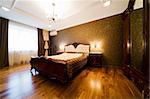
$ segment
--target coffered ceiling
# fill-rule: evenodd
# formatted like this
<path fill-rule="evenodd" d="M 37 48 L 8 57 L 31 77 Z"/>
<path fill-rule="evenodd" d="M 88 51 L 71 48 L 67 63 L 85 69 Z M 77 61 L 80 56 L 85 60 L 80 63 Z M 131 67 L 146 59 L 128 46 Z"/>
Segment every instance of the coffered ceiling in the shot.
<path fill-rule="evenodd" d="M 64 29 L 70 27 L 88 22 L 99 19 L 103 18 L 117 14 L 121 13 L 127 8 L 129 0 L 111 0 L 111 2 L 110 6 L 104 7 L 103 3 L 101 1 L 103 0 L 0 0 L 0 7 L 4 6 L 5 7 L 10 8 L 10 11 L 5 11 L 2 9 L 0 9 L 0 16 L 7 18 L 11 20 L 15 21 L 35 27 L 40 28 L 41 28 L 49 30 L 49 29 L 54 29 L 59 30 Z M 53 10 L 51 6 L 52 6 L 52 2 L 55 2 L 55 14 L 57 14 L 56 19 L 57 19 L 55 23 L 54 24 L 53 23 L 51 28 L 49 26 L 49 22 L 47 16 L 48 14 L 52 15 Z"/>

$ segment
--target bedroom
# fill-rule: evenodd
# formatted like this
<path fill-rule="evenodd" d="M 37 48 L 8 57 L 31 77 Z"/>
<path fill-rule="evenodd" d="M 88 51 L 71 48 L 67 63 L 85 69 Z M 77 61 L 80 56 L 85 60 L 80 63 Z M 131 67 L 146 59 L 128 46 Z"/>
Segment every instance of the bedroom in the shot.
<path fill-rule="evenodd" d="M 0 39 L 0 98 L 72 98 L 99 98 L 118 99 L 123 98 L 127 99 L 142 98 L 149 98 L 149 8 L 148 0 L 61 0 L 63 1 L 55 0 L 0 0 L 0 32 L 1 30 Z"/>

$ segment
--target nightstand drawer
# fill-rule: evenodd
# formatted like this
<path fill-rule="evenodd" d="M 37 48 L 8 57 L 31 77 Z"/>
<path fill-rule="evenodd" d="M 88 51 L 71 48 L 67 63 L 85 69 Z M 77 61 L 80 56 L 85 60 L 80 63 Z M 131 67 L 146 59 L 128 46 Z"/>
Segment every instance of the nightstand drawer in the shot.
<path fill-rule="evenodd" d="M 89 58 L 88 62 L 89 60 L 89 64 L 90 66 L 94 66 L 98 67 L 102 66 L 102 54 L 90 53 Z"/>

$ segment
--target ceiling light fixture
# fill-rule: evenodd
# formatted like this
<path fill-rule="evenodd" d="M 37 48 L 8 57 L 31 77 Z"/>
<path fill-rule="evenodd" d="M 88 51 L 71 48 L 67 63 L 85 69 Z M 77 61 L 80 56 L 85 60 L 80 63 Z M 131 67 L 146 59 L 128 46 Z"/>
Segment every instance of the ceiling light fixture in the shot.
<path fill-rule="evenodd" d="M 101 2 L 102 2 L 104 7 L 110 6 L 111 2 L 111 0 L 101 0 Z"/>
<path fill-rule="evenodd" d="M 2 6 L 1 9 L 3 9 L 5 11 L 10 11 L 10 9 L 6 7 Z"/>
<path fill-rule="evenodd" d="M 53 29 L 51 29 L 52 27 L 52 23 L 53 25 L 56 20 L 57 14 L 55 14 L 55 3 L 52 3 L 53 11 L 52 17 L 47 18 L 49 19 L 49 24 L 50 32 L 50 36 L 56 36 L 57 34 L 57 30 Z"/>
<path fill-rule="evenodd" d="M 53 11 L 52 17 L 50 17 L 48 18 L 50 23 L 50 24 L 56 21 L 55 15 L 56 17 L 55 12 L 55 3 L 52 3 Z"/>

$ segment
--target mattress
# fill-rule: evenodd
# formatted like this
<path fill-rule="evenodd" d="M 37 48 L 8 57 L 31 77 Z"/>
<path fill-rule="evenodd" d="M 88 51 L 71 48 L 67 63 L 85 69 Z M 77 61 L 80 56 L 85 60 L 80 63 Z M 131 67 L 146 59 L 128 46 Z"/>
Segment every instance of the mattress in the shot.
<path fill-rule="evenodd" d="M 49 59 L 53 59 L 57 60 L 68 61 L 68 60 L 81 57 L 83 54 L 84 53 L 63 53 L 58 55 L 48 56 L 45 58 Z"/>

